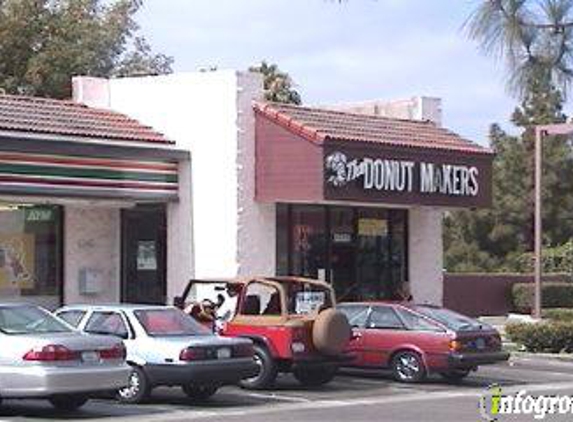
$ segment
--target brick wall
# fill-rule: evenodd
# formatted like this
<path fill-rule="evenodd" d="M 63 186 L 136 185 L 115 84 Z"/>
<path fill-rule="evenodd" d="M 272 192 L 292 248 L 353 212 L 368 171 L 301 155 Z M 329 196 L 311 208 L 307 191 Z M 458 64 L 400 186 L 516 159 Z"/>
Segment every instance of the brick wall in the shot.
<path fill-rule="evenodd" d="M 511 292 L 512 284 L 520 282 L 533 282 L 533 275 L 523 274 L 465 274 L 445 273 L 444 278 L 444 291 L 443 296 L 444 306 L 471 316 L 500 315 L 505 315 L 512 311 Z M 543 281 L 564 281 L 568 276 L 564 274 L 552 274 L 543 276 Z"/>

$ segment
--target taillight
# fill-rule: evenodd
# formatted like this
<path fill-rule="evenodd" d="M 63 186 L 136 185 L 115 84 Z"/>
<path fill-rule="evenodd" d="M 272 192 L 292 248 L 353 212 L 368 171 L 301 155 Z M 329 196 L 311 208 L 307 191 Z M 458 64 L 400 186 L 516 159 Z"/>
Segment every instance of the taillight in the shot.
<path fill-rule="evenodd" d="M 247 344 L 241 344 L 233 347 L 233 356 L 236 357 L 252 357 L 254 356 L 254 352 L 253 345 L 249 343 L 245 343 Z"/>
<path fill-rule="evenodd" d="M 297 354 L 302 354 L 310 352 L 310 348 L 308 345 L 308 331 L 303 327 L 301 328 L 294 328 L 292 331 L 292 338 L 291 349 L 292 353 Z"/>
<path fill-rule="evenodd" d="M 450 351 L 454 351 L 455 352 L 460 351 L 463 347 L 463 345 L 461 341 L 457 340 L 450 340 L 449 343 L 449 347 Z"/>
<path fill-rule="evenodd" d="M 99 353 L 101 359 L 120 359 L 124 360 L 126 357 L 126 351 L 125 347 L 122 343 L 118 343 L 113 347 L 109 349 L 100 350 Z"/>
<path fill-rule="evenodd" d="M 69 361 L 78 360 L 80 356 L 79 352 L 72 351 L 66 347 L 62 345 L 48 345 L 41 347 L 35 348 L 29 351 L 23 356 L 23 360 L 28 361 L 55 362 L 53 361 Z"/>
<path fill-rule="evenodd" d="M 181 361 L 188 361 L 203 360 L 207 358 L 207 354 L 205 349 L 203 348 L 189 347 L 187 348 L 182 350 L 179 357 Z"/>

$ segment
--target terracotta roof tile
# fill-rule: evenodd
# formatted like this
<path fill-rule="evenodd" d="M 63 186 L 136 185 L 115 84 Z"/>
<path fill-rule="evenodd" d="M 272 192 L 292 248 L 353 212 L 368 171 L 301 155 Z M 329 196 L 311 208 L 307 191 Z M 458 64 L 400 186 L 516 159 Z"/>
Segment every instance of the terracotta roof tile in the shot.
<path fill-rule="evenodd" d="M 463 138 L 457 134 L 446 129 L 437 126 L 432 122 L 391 118 L 310 107 L 305 107 L 275 103 L 256 102 L 254 106 L 255 110 L 291 131 L 319 144 L 327 139 L 345 141 L 371 142 L 406 147 L 440 149 L 472 153 L 487 154 L 493 154 L 491 150 Z"/>
<path fill-rule="evenodd" d="M 0 130 L 75 137 L 116 141 L 150 142 L 157 143 L 172 143 L 163 135 L 127 116 L 117 112 L 89 107 L 71 101 L 47 99 L 34 97 L 7 95 L 0 95 Z"/>

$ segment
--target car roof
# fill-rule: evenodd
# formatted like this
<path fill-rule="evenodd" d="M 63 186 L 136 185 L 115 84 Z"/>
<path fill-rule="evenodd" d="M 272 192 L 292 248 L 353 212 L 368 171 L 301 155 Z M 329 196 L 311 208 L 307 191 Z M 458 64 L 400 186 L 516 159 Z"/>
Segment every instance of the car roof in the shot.
<path fill-rule="evenodd" d="M 304 283 L 325 286 L 330 286 L 330 284 L 320 280 L 302 277 L 294 276 L 249 276 L 251 277 L 219 278 L 209 278 L 193 279 L 192 283 L 201 283 L 214 284 L 219 283 L 243 285 L 253 281 L 266 281 L 282 283 Z"/>
<path fill-rule="evenodd" d="M 142 310 L 172 309 L 175 307 L 168 305 L 161 305 L 139 304 L 125 304 L 99 304 L 95 305 L 91 304 L 78 304 L 66 305 L 59 309 L 60 311 L 65 310 L 88 310 L 109 311 Z"/>
<path fill-rule="evenodd" d="M 395 306 L 400 306 L 408 308 L 415 308 L 420 306 L 429 307 L 436 307 L 432 305 L 423 304 L 419 304 L 408 301 L 401 301 L 379 300 L 376 301 L 372 301 L 350 302 L 340 302 L 337 306 L 374 306 L 378 305 Z"/>
<path fill-rule="evenodd" d="M 20 307 L 25 306 L 38 307 L 42 307 L 40 306 L 32 303 L 22 302 L 0 302 L 0 307 Z"/>

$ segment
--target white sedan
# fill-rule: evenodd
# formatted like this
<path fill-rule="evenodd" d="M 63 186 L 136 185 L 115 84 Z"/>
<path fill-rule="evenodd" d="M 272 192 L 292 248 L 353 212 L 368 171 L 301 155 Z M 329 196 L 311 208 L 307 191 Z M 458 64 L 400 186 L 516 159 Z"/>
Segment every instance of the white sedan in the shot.
<path fill-rule="evenodd" d="M 0 304 L 0 399 L 25 398 L 48 399 L 56 409 L 70 411 L 77 409 L 87 402 L 89 398 L 97 394 L 116 390 L 127 385 L 131 369 L 125 362 L 125 348 L 121 341 L 105 336 L 90 336 L 77 331 L 67 324 L 40 307 L 24 304 Z"/>

